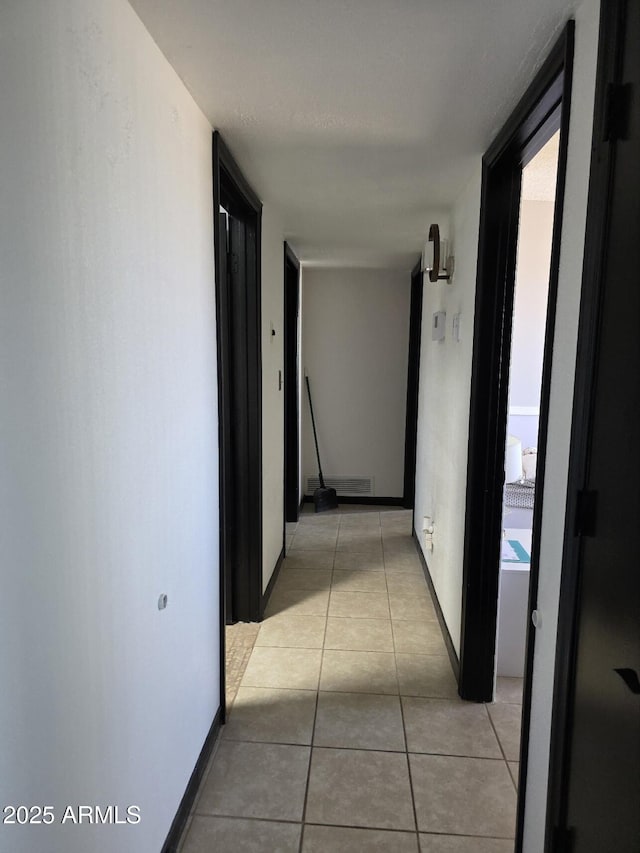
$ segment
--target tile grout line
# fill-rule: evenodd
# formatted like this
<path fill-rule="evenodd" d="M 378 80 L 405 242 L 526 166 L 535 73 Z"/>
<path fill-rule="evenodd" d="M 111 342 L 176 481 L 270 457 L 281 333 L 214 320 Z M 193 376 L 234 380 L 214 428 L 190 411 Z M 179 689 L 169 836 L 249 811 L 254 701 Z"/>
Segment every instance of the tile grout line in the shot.
<path fill-rule="evenodd" d="M 447 700 L 452 701 L 457 698 L 454 696 L 447 697 L 440 694 L 432 694 L 404 693 L 396 692 L 392 693 L 386 692 L 386 693 L 368 689 L 366 690 L 339 690 L 334 688 L 332 689 L 322 689 L 317 692 L 326 693 L 349 694 L 361 695 L 382 696 L 400 696 L 406 698 L 424 699 L 433 700 Z M 295 690 L 310 693 L 314 692 L 317 688 L 289 688 L 262 686 L 246 684 L 246 687 L 253 689 L 278 690 Z M 504 761 L 505 759 L 501 757 L 492 760 Z M 328 651 L 342 651 L 340 650 L 328 649 Z M 393 654 L 391 653 L 379 653 L 382 654 Z M 372 654 L 378 654 L 373 651 Z"/>
<path fill-rule="evenodd" d="M 420 831 L 418 823 L 417 812 L 411 767 L 410 756 L 408 750 L 405 754 L 407 765 L 409 783 L 415 826 L 416 837 L 418 844 L 418 849 L 420 849 L 420 840 L 419 835 Z M 400 697 L 401 712 L 403 720 L 403 728 L 404 726 L 404 714 L 402 706 L 402 698 Z M 406 730 L 405 732 L 405 745 L 406 743 Z"/>
<path fill-rule="evenodd" d="M 408 775 L 416 835 L 417 847 L 419 851 L 421 849 L 418 824 L 417 813 L 409 755 L 408 746 L 408 741 L 406 729 L 406 724 L 404 712 L 403 698 L 400 694 L 399 680 L 397 663 L 395 634 L 393 631 L 393 622 L 392 624 L 392 638 L 394 654 L 394 660 L 396 672 L 396 677 L 398 681 L 398 698 L 402 722 L 403 734 Z"/>
<path fill-rule="evenodd" d="M 278 817 L 279 818 L 250 815 L 241 815 L 230 813 L 223 813 L 225 812 L 215 813 L 200 812 L 194 813 L 194 817 L 215 819 L 220 818 L 230 820 L 263 822 L 301 826 L 301 821 Z"/>
<path fill-rule="evenodd" d="M 220 818 L 228 820 L 282 824 L 293 826 L 303 826 L 301 822 L 285 818 L 276 818 L 249 816 L 243 816 L 235 814 L 220 813 L 220 814 L 200 813 L 196 816 L 201 818 L 214 819 Z M 415 836 L 416 832 L 412 830 L 393 828 L 386 826 L 363 826 L 352 824 L 322 823 L 315 821 L 310 821 L 305 826 L 339 829 L 350 829 L 381 832 L 392 834 L 401 834 Z M 493 841 L 513 841 L 513 836 L 485 835 L 471 835 L 467 833 L 459 833 L 441 832 L 424 830 L 417 833 L 439 837 L 450 838 L 448 837 Z"/>
<path fill-rule="evenodd" d="M 500 749 L 505 765 L 513 786 L 516 793 L 516 797 L 518 797 L 518 789 L 510 769 L 508 760 L 496 727 L 490 713 L 486 702 L 483 703 L 492 728 Z"/>
<path fill-rule="evenodd" d="M 406 738 L 406 732 L 404 724 L 404 716 L 402 712 L 402 704 L 398 670 L 398 666 L 396 650 L 395 635 L 393 629 L 393 621 L 391 611 L 391 606 L 390 595 L 388 587 L 388 581 L 386 569 L 386 558 L 385 556 L 384 541 L 382 545 L 383 551 L 383 565 L 385 572 L 385 583 L 387 587 L 387 603 L 389 610 L 389 617 L 391 622 L 393 657 L 396 684 L 400 703 L 403 727 L 403 732 L 405 739 L 405 749 L 407 745 Z"/>
<path fill-rule="evenodd" d="M 310 781 L 311 765 L 312 764 L 316 722 L 318 710 L 319 692 L 319 683 L 316 692 L 314 715 L 311 733 L 311 741 L 309 745 L 309 757 L 307 769 L 302 811 L 301 820 L 301 829 L 298 853 L 302 853 L 302 848 L 304 836 L 304 830 Z M 318 678 L 320 679 L 322 664 Z"/>
<path fill-rule="evenodd" d="M 403 698 L 400 694 L 400 689 L 397 662 L 395 637 L 392 625 L 392 638 L 396 678 L 398 685 L 398 699 L 402 723 L 403 734 L 405 750 L 405 757 L 408 774 L 411 802 L 414 819 L 415 830 L 417 845 L 417 850 L 421 849 L 416 805 L 408 746 L 408 740 L 407 736 L 403 702 Z"/>
<path fill-rule="evenodd" d="M 327 608 L 323 637 L 317 687 L 313 722 L 311 732 L 311 741 L 309 749 L 309 759 L 303 805 L 299 846 L 299 853 L 302 853 L 304 840 L 306 816 L 310 783 L 311 768 L 312 764 L 316 729 L 320 691 L 320 685 L 324 662 L 324 649 L 326 638 L 328 619 L 328 614 L 331 594 L 330 592 Z M 331 578 L 330 582 L 332 586 L 336 550 L 335 548 L 331 572 Z M 337 536 L 336 538 L 336 547 L 337 549 Z M 338 524 L 338 532 L 340 525 Z"/>
<path fill-rule="evenodd" d="M 318 711 L 319 691 L 319 686 L 316 692 L 316 697 L 313 722 L 311 734 L 311 742 L 309 746 L 309 758 L 307 770 L 302 812 L 301 819 L 301 829 L 298 853 L 302 853 L 302 848 L 304 836 L 304 830 L 310 781 L 310 777 L 313 754 L 315 734 L 315 729 Z M 321 673 L 320 670 L 319 679 Z"/>
<path fill-rule="evenodd" d="M 380 747 L 352 746 L 318 745 L 313 744 L 314 748 L 328 750 L 354 752 L 369 752 L 386 753 L 394 755 L 403 755 L 401 754 L 424 756 L 431 756 L 439 758 L 457 758 L 477 760 L 485 762 L 496 762 L 503 763 L 503 759 L 499 757 L 443 752 L 431 752 L 417 749 L 409 750 L 406 744 L 406 733 L 405 735 L 405 747 L 401 749 L 387 749 Z M 266 746 L 274 745 L 281 746 L 287 746 L 303 748 L 312 746 L 310 743 L 268 740 L 250 740 L 228 737 L 225 742 L 254 744 Z M 399 698 L 402 712 L 402 698 L 417 698 L 415 697 L 396 697 L 392 694 L 354 694 L 361 696 L 369 695 L 376 696 L 384 696 L 388 698 Z M 195 810 L 192 814 L 206 814 Z M 404 715 L 402 715 L 404 728 Z"/>
<path fill-rule="evenodd" d="M 228 813 L 213 814 L 209 813 L 201 813 L 197 816 L 211 819 L 220 818 L 231 820 L 285 824 L 295 826 L 300 826 L 301 822 L 286 818 L 277 818 L 246 816 Z M 341 829 L 371 830 L 388 833 L 399 833 L 407 835 L 416 835 L 414 830 L 395 828 L 375 825 L 370 827 L 353 824 L 327 823 L 316 821 L 309 821 L 307 825 L 317 827 L 327 827 Z M 471 835 L 467 833 L 458 833 L 442 832 L 425 830 L 422 834 L 444 837 L 466 838 L 488 840 L 513 840 L 513 836 L 487 835 Z"/>
<path fill-rule="evenodd" d="M 403 727 L 403 731 L 405 738 L 405 746 L 407 750 L 407 764 L 409 771 L 410 786 L 414 813 L 414 817 L 416 824 L 416 832 L 417 830 L 417 818 L 410 769 L 404 714 L 400 684 L 395 636 L 393 629 L 393 622 L 391 610 L 391 593 L 387 592 L 390 616 L 392 623 L 392 635 L 394 663 L 398 693 L 400 703 Z M 385 570 L 385 579 L 387 579 L 386 567 L 387 566 L 384 546 L 383 542 L 383 563 Z M 388 579 L 387 581 L 387 589 L 388 587 Z"/>

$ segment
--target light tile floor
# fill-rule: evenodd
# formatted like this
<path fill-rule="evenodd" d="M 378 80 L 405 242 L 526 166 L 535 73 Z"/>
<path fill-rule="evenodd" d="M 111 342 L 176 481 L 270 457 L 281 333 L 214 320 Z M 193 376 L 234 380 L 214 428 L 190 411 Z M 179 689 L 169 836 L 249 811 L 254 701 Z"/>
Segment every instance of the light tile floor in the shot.
<path fill-rule="evenodd" d="M 226 663 L 225 667 L 227 710 L 232 705 L 256 641 L 257 635 L 260 629 L 260 625 L 253 623 L 244 623 L 240 622 L 226 627 L 225 639 Z"/>
<path fill-rule="evenodd" d="M 352 851 L 391 851 L 419 853 L 513 853 L 521 698 L 519 679 L 499 679 L 496 702 L 489 706 L 461 702 L 411 532 L 411 512 L 375 509 L 364 512 L 349 510 L 319 515 L 303 514 L 298 525 L 288 525 L 289 549 L 226 725 L 200 789 L 182 846 L 183 853 L 254 851 L 261 853 L 348 853 Z"/>

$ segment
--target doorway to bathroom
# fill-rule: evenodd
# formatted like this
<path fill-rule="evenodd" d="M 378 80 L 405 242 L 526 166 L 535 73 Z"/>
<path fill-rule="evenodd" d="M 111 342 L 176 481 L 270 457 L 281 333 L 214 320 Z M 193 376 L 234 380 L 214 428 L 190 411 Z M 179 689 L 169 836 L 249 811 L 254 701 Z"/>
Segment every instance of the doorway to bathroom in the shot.
<path fill-rule="evenodd" d="M 504 462 L 505 481 L 502 510 L 502 533 L 496 643 L 496 677 L 523 680 L 528 600 L 542 378 L 549 285 L 559 143 L 557 131 L 523 169 L 519 218 L 511 344 L 509 364 L 508 405 Z"/>
<path fill-rule="evenodd" d="M 525 668 L 534 512 L 545 342 L 549 304 L 549 288 L 560 134 L 557 130 L 522 170 L 509 367 L 508 400 L 504 454 L 504 485 L 502 507 L 502 530 L 495 649 L 496 696 L 501 701 L 488 707 L 492 722 L 501 740 L 516 785 L 519 772 L 523 686 Z"/>
<path fill-rule="evenodd" d="M 573 60 L 574 23 L 570 21 L 518 106 L 483 157 L 482 193 L 475 310 L 466 494 L 459 694 L 464 699 L 492 703 L 496 687 L 496 640 L 502 563 L 525 566 L 524 615 L 516 620 L 522 635 L 523 687 L 508 681 L 510 713 L 497 711 L 492 717 L 495 728 L 501 728 L 501 743 L 509 736 L 511 768 L 519 788 L 515 851 L 521 851 L 528 755 L 527 748 L 531 706 L 531 678 L 535 637 L 529 617 L 536 607 L 540 532 L 560 250 Z M 541 365 L 538 369 L 538 403 L 517 402 L 509 383 L 512 349 L 518 254 L 525 251 L 526 203 L 537 199 L 530 185 L 530 176 L 545 157 L 553 167 L 555 195 L 549 200 L 551 240 L 544 249 L 533 237 L 532 255 L 544 255 L 545 272 L 540 283 L 546 293 Z M 505 489 L 505 454 L 510 434 L 509 453 L 516 461 L 513 488 Z M 511 394 L 512 416 L 538 419 L 533 436 L 508 419 Z M 525 489 L 532 491 L 533 507 L 504 505 L 524 500 Z M 518 533 L 503 537 L 504 523 L 512 524 Z M 532 358 L 524 356 L 525 372 L 533 374 Z M 536 447 L 537 453 L 522 454 L 522 450 Z M 538 414 L 516 414 L 530 410 Z M 530 476 L 524 477 L 525 463 Z"/>

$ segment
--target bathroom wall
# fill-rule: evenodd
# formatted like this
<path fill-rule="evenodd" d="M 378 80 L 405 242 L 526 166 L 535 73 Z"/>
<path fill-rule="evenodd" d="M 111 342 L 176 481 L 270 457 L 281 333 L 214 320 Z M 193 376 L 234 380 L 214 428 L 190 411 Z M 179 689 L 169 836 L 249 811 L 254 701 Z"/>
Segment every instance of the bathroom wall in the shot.
<path fill-rule="evenodd" d="M 508 433 L 520 438 L 523 449 L 537 446 L 537 439 L 547 306 L 554 206 L 554 200 L 535 200 L 523 199 L 521 204 L 519 229 L 509 386 L 509 408 Z M 550 189 L 553 196 L 554 185 Z"/>

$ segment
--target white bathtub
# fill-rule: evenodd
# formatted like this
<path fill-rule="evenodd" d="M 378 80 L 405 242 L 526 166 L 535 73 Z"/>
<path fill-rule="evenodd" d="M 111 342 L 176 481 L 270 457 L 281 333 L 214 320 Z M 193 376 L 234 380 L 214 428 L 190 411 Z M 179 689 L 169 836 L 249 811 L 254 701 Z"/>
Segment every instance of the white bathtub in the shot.
<path fill-rule="evenodd" d="M 498 606 L 496 668 L 497 676 L 522 677 L 524 673 L 525 643 L 528 620 L 528 601 L 530 570 L 530 563 L 520 559 L 516 562 L 501 561 Z M 531 531 L 522 529 L 506 529 L 504 538 L 518 543 L 514 557 L 531 556 Z"/>

